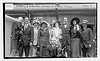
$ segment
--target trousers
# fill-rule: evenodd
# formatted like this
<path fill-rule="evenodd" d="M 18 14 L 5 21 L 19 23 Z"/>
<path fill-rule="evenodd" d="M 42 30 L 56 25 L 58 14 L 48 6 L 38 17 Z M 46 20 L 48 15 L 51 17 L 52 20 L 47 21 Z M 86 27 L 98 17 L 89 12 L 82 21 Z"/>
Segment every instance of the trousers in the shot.
<path fill-rule="evenodd" d="M 23 46 L 23 48 L 25 52 L 25 57 L 28 57 L 29 55 L 30 46 L 28 44 L 27 46 Z"/>

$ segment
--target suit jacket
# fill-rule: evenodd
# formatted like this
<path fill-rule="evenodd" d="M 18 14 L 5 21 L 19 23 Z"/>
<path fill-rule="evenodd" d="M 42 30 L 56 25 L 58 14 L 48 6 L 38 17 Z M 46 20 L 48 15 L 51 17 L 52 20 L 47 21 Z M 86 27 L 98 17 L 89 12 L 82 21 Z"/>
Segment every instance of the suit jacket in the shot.
<path fill-rule="evenodd" d="M 29 45 L 29 44 L 31 41 L 31 27 L 29 25 L 27 28 L 23 30 L 23 42 L 25 46 Z"/>
<path fill-rule="evenodd" d="M 62 30 L 62 39 L 61 40 L 63 45 L 65 45 L 67 44 L 65 43 L 70 44 L 70 26 L 69 23 L 66 27 L 66 29 L 64 25 L 61 25 L 60 27 Z"/>
<path fill-rule="evenodd" d="M 94 35 L 91 29 L 89 28 L 86 29 L 86 30 L 81 33 L 82 39 L 82 41 L 86 48 L 87 47 L 88 47 L 90 43 L 92 46 L 93 43 Z"/>

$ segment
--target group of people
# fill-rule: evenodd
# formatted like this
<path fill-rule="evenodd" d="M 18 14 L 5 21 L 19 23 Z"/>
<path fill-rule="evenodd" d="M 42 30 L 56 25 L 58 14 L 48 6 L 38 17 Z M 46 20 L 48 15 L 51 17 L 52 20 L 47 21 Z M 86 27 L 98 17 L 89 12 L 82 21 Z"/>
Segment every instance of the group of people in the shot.
<path fill-rule="evenodd" d="M 19 24 L 16 29 L 16 39 L 18 47 L 17 49 L 19 53 L 19 57 L 23 57 L 23 50 L 25 53 L 25 57 L 66 57 L 71 58 L 69 57 L 73 58 L 88 57 L 94 57 L 96 50 L 95 52 L 96 46 L 94 38 L 94 35 L 91 29 L 92 28 L 87 28 L 88 21 L 87 20 L 83 20 L 82 25 L 81 27 L 80 24 L 80 19 L 76 17 L 72 19 L 70 23 L 68 22 L 68 18 L 66 17 L 64 17 L 64 24 L 60 24 L 60 22 L 55 20 L 52 21 L 52 25 L 51 23 L 49 27 L 46 21 L 39 22 L 38 20 L 34 20 L 32 23 L 32 25 L 27 17 L 26 17 L 24 21 L 23 22 L 23 18 L 20 20 L 22 20 Z"/>

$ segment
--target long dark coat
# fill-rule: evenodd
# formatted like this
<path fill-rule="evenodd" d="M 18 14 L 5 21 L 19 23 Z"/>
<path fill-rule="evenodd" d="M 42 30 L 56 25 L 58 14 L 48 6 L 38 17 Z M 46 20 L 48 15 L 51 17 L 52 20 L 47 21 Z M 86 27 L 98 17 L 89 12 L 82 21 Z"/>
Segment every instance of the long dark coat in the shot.
<path fill-rule="evenodd" d="M 88 49 L 88 53 L 86 53 L 90 56 L 94 56 L 93 55 L 95 52 L 96 46 L 93 40 L 94 39 L 94 35 L 91 29 L 89 28 L 86 29 L 86 30 L 81 33 L 82 39 L 82 41 L 85 47 L 88 48 L 90 43 L 91 46 L 92 44 L 92 47 Z"/>
<path fill-rule="evenodd" d="M 70 44 L 70 26 L 69 23 L 65 29 L 64 25 L 61 25 L 60 27 L 62 30 L 62 37 L 61 41 L 62 43 L 62 47 L 64 47 L 66 45 Z"/>
<path fill-rule="evenodd" d="M 27 28 L 23 30 L 23 38 L 22 36 L 23 40 L 23 44 L 26 46 L 28 46 L 30 44 L 31 40 L 31 27 L 29 25 Z"/>

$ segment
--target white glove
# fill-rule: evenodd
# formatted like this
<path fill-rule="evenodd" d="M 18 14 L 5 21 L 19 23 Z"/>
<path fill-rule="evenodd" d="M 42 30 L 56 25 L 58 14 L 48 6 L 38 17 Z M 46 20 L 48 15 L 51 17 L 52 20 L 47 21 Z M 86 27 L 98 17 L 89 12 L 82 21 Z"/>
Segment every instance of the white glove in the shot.
<path fill-rule="evenodd" d="M 31 41 L 30 46 L 32 46 L 32 42 Z"/>
<path fill-rule="evenodd" d="M 39 47 L 38 45 L 37 47 Z"/>
<path fill-rule="evenodd" d="M 91 44 L 89 44 L 89 47 L 91 47 Z"/>
<path fill-rule="evenodd" d="M 19 41 L 21 42 L 21 38 Z"/>
<path fill-rule="evenodd" d="M 65 56 L 68 57 L 67 51 L 66 53 L 65 51 Z"/>

